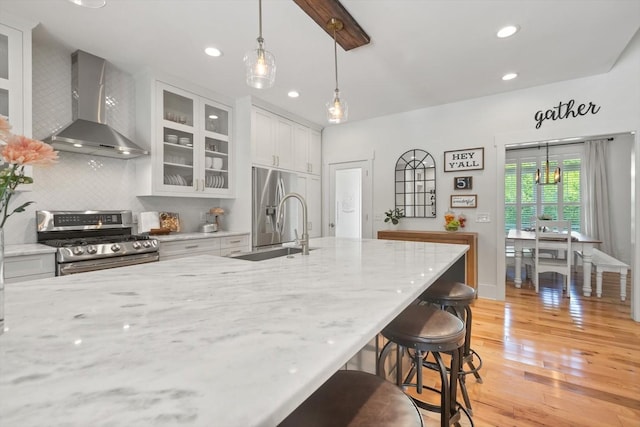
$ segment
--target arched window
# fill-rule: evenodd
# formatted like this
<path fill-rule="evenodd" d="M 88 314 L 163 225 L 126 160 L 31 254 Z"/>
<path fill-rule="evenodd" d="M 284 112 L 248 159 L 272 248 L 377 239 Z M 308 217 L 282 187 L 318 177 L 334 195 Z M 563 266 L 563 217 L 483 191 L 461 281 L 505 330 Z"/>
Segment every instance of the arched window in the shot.
<path fill-rule="evenodd" d="M 426 151 L 419 149 L 412 149 L 400 156 L 396 164 L 395 171 L 395 206 L 403 210 L 406 217 L 425 217 L 429 218 L 436 217 L 436 171 L 434 158 Z"/>

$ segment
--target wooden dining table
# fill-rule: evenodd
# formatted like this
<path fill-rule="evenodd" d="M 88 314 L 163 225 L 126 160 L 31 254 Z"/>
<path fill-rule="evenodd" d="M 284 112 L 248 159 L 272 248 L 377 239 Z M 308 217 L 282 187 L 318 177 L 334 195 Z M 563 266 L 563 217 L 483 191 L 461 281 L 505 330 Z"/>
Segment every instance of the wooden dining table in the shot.
<path fill-rule="evenodd" d="M 592 293 L 591 278 L 591 263 L 594 246 L 603 242 L 588 235 L 573 231 L 571 231 L 572 237 L 571 247 L 573 251 L 580 251 L 583 259 L 583 296 L 590 297 Z M 506 238 L 509 241 L 513 241 L 514 245 L 515 259 L 515 276 L 514 281 L 516 288 L 520 288 L 522 284 L 521 269 L 522 271 L 522 259 L 523 249 L 527 248 L 531 249 L 535 248 L 535 231 L 529 231 L 517 229 L 510 229 Z M 562 248 L 562 242 L 558 242 L 558 246 Z M 544 247 L 548 247 L 553 243 L 549 243 Z"/>

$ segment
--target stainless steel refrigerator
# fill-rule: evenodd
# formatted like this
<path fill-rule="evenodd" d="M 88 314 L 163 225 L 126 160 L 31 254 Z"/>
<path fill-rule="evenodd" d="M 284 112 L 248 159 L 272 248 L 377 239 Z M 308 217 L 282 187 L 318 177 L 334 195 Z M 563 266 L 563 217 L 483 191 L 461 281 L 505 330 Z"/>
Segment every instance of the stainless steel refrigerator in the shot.
<path fill-rule="evenodd" d="M 286 242 L 294 241 L 296 232 L 301 236 L 302 230 L 295 230 L 297 221 L 298 206 L 295 200 L 289 200 L 284 207 L 280 222 L 278 222 L 277 211 L 278 205 L 283 197 L 288 193 L 296 191 L 297 181 L 297 174 L 265 168 L 253 167 L 252 192 L 252 232 L 253 240 L 252 245 L 254 249 L 276 245 Z"/>

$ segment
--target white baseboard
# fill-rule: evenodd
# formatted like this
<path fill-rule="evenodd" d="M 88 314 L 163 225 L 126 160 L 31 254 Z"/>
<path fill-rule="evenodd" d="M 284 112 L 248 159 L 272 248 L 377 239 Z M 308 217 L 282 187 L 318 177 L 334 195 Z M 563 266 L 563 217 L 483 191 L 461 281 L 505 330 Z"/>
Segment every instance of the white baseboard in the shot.
<path fill-rule="evenodd" d="M 478 297 L 480 298 L 496 300 L 497 299 L 498 291 L 497 285 L 493 284 L 478 284 Z"/>

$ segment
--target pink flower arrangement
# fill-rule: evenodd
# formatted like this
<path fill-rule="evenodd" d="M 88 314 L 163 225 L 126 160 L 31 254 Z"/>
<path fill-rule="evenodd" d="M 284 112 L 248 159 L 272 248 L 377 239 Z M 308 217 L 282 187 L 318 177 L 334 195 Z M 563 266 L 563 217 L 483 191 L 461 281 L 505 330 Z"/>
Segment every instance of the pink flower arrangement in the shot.
<path fill-rule="evenodd" d="M 11 126 L 4 118 L 0 116 L 0 141 L 4 142 L 0 153 L 3 161 L 3 167 L 0 171 L 0 213 L 2 217 L 0 228 L 4 226 L 8 218 L 15 213 L 22 212 L 34 202 L 28 201 L 9 212 L 9 202 L 19 184 L 29 184 L 34 182 L 32 178 L 24 175 L 24 166 L 29 165 L 47 165 L 55 163 L 58 158 L 57 153 L 51 146 L 43 142 L 19 135 L 14 135 L 10 132 Z"/>

